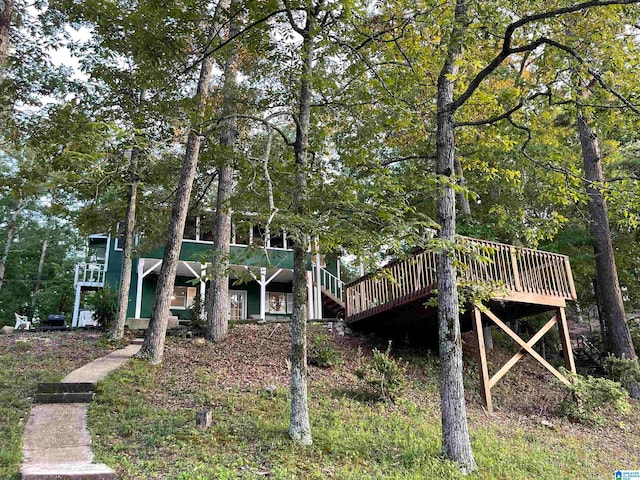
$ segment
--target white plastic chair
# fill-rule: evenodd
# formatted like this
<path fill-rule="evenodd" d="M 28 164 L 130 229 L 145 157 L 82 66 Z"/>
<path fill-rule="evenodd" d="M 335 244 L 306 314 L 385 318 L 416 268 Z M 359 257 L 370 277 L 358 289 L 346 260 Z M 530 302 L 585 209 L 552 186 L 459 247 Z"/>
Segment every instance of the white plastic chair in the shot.
<path fill-rule="evenodd" d="M 16 313 L 15 314 L 16 323 L 14 328 L 17 330 L 29 330 L 31 327 L 31 323 L 28 321 L 27 316 L 21 315 L 20 315 Z"/>

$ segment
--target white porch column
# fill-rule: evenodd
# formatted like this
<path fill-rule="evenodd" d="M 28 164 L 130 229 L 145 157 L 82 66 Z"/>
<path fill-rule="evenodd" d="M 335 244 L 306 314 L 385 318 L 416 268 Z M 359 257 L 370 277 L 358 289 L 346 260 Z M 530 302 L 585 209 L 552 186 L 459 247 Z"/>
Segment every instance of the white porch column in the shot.
<path fill-rule="evenodd" d="M 316 268 L 315 272 L 316 290 L 316 305 L 315 318 L 318 319 L 322 318 L 322 299 L 321 284 L 320 257 L 317 238 L 315 243 L 316 249 L 315 260 Z"/>
<path fill-rule="evenodd" d="M 135 318 L 139 319 L 141 314 L 141 306 L 143 290 L 143 277 L 145 258 L 138 258 L 137 279 L 136 297 L 135 310 Z"/>
<path fill-rule="evenodd" d="M 79 309 L 80 305 L 81 293 L 81 287 L 82 286 L 78 285 L 76 287 L 76 291 L 74 303 L 74 307 L 72 321 L 72 327 L 77 327 L 78 325 Z"/>
<path fill-rule="evenodd" d="M 260 319 L 264 321 L 266 318 L 266 309 L 265 305 L 266 301 L 266 283 L 267 285 L 266 276 L 266 268 L 261 266 L 260 271 L 260 279 L 259 283 L 260 287 Z"/>
<path fill-rule="evenodd" d="M 200 317 L 202 321 L 206 321 L 206 304 L 205 300 L 206 296 L 206 273 L 207 267 L 205 263 L 201 266 L 200 287 L 199 285 L 200 291 Z"/>
<path fill-rule="evenodd" d="M 313 279 L 312 272 L 307 271 L 307 291 L 308 289 L 307 296 L 307 320 L 311 320 L 315 312 L 314 298 Z"/>

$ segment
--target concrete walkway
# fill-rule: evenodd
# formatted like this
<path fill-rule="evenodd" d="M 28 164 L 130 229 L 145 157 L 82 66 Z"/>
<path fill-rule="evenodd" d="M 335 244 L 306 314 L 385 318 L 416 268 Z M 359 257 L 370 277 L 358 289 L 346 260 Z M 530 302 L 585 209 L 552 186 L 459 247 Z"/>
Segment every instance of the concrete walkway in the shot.
<path fill-rule="evenodd" d="M 25 428 L 23 443 L 23 463 L 21 470 L 22 480 L 56 480 L 79 479 L 112 480 L 117 478 L 115 472 L 104 464 L 94 464 L 90 436 L 87 426 L 87 403 L 53 403 L 35 405 L 32 409 Z M 72 372 L 61 381 L 66 384 L 83 383 L 95 384 L 109 373 L 123 365 L 139 350 L 140 345 L 129 345 L 128 347 L 113 352 Z"/>

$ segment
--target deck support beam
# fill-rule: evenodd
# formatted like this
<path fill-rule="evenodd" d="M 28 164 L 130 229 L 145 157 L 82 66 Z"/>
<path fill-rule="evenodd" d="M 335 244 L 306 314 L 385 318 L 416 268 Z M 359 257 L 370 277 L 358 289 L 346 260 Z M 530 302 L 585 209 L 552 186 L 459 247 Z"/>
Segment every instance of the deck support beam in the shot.
<path fill-rule="evenodd" d="M 475 305 L 473 305 L 473 330 L 477 340 L 478 354 L 478 363 L 480 375 L 480 391 L 482 399 L 488 411 L 492 412 L 493 407 L 492 406 L 491 387 L 489 379 L 488 368 L 484 338 L 484 334 L 482 322 L 481 310 Z"/>
<path fill-rule="evenodd" d="M 534 358 L 544 367 L 563 383 L 570 385 L 569 380 L 550 364 L 532 348 L 557 323 L 563 350 L 565 365 L 568 371 L 575 373 L 575 366 L 565 313 L 564 307 L 557 307 L 556 313 L 527 343 L 522 339 L 493 313 L 486 307 L 481 307 L 473 304 L 473 319 L 472 323 L 478 350 L 478 360 L 480 380 L 481 397 L 488 411 L 493 412 L 491 390 L 500 379 L 523 357 L 528 354 Z M 507 334 L 507 335 L 522 348 L 491 377 L 489 375 L 483 331 L 482 318 L 483 313 L 490 320 Z"/>

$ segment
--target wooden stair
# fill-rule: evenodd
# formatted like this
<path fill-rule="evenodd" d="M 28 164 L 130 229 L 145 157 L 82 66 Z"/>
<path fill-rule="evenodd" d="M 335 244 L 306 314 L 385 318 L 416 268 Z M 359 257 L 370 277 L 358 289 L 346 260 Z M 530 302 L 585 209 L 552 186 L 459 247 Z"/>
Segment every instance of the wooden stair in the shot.
<path fill-rule="evenodd" d="M 602 355 L 598 348 L 594 345 L 585 337 L 582 334 L 578 339 L 577 346 L 573 351 L 575 359 L 576 368 L 580 374 L 595 376 L 603 376 L 606 372 Z"/>
<path fill-rule="evenodd" d="M 326 289 L 321 287 L 323 309 L 331 313 L 337 317 L 344 315 L 344 310 L 345 306 L 343 301 L 339 299 Z"/>

